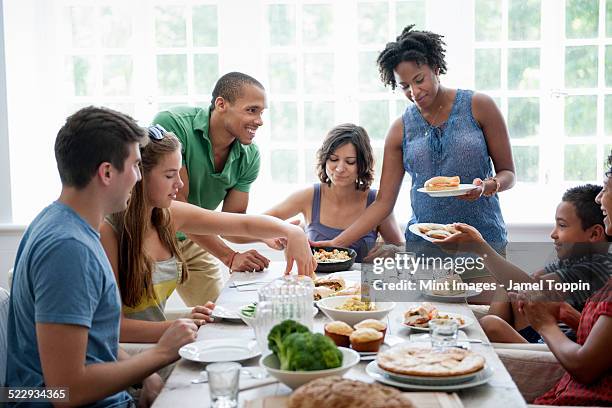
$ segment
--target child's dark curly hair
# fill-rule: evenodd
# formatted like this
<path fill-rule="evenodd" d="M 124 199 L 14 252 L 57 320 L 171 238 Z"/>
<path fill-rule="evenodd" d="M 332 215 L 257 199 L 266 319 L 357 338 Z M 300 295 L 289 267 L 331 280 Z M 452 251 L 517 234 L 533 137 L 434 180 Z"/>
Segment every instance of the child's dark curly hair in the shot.
<path fill-rule="evenodd" d="M 401 35 L 397 37 L 396 42 L 389 42 L 377 58 L 377 62 L 381 79 L 384 85 L 390 85 L 393 90 L 397 86 L 394 75 L 394 70 L 401 62 L 408 61 L 413 61 L 420 65 L 425 64 L 429 65 L 432 69 L 438 68 L 440 74 L 446 74 L 445 51 L 445 44 L 442 40 L 443 36 L 427 31 L 413 30 L 414 25 L 409 25 L 403 29 Z"/>

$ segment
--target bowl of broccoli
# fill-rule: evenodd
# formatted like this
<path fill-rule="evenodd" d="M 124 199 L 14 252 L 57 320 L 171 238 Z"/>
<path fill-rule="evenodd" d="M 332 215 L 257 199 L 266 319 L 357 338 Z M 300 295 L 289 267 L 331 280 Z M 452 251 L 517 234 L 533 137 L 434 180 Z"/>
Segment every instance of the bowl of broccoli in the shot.
<path fill-rule="evenodd" d="M 286 320 L 273 327 L 268 336 L 268 346 L 272 353 L 264 356 L 260 359 L 260 365 L 266 369 L 271 375 L 289 387 L 294 389 L 314 379 L 335 375 L 341 376 L 360 361 L 360 357 L 358 353 L 350 349 L 336 346 L 332 340 L 320 333 L 313 333 L 306 327 L 292 320 Z"/>

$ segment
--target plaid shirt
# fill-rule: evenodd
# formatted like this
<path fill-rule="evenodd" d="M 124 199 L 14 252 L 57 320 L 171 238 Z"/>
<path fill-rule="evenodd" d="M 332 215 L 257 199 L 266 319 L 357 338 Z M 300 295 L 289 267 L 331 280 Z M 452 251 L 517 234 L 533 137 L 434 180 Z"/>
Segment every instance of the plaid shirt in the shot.
<path fill-rule="evenodd" d="M 612 405 L 612 370 L 609 370 L 605 375 L 597 381 L 591 384 L 582 384 L 573 379 L 567 371 L 553 388 L 540 397 L 535 400 L 533 404 L 550 405 L 599 406 L 607 406 Z M 612 316 L 612 279 L 609 279 L 606 285 L 592 296 L 587 302 L 582 312 L 577 334 L 577 343 L 583 345 L 596 322 L 600 316 Z"/>

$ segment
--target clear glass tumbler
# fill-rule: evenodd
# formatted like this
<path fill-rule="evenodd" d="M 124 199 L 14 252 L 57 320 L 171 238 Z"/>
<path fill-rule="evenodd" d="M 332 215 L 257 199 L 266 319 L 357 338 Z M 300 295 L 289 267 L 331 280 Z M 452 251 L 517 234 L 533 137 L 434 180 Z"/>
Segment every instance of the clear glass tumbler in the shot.
<path fill-rule="evenodd" d="M 454 347 L 457 345 L 458 327 L 457 321 L 450 319 L 432 319 L 429 323 L 432 349 L 443 350 L 449 347 Z"/>
<path fill-rule="evenodd" d="M 225 363 L 215 363 L 209 364 L 206 368 L 208 379 L 211 402 L 211 406 L 215 408 L 233 408 L 238 406 L 239 378 L 240 376 L 241 364 L 234 362 L 229 362 Z"/>
<path fill-rule="evenodd" d="M 290 319 L 297 321 L 312 330 L 313 326 L 313 295 L 314 285 L 311 279 L 307 277 L 294 275 L 289 275 L 275 280 L 259 290 L 258 294 L 259 298 L 255 314 L 255 330 L 258 343 L 262 353 L 266 354 L 269 350 L 267 346 L 267 337 L 269 332 L 273 326 L 285 320 Z"/>

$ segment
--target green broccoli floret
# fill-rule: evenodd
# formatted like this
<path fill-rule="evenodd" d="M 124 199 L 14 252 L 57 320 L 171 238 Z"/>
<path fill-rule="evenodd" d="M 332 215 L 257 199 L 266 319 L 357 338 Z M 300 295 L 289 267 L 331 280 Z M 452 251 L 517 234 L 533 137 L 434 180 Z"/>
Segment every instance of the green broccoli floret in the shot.
<path fill-rule="evenodd" d="M 292 333 L 283 340 L 283 345 L 284 355 L 279 357 L 282 370 L 299 371 L 308 371 L 321 370 L 339 367 L 342 363 L 343 356 L 341 352 L 330 338 L 319 333 L 314 334 L 310 332 Z"/>
<path fill-rule="evenodd" d="M 272 328 L 268 335 L 268 348 L 281 360 L 284 353 L 283 346 L 283 342 L 284 338 L 293 333 L 309 332 L 309 329 L 305 326 L 293 320 L 285 320 Z"/>

